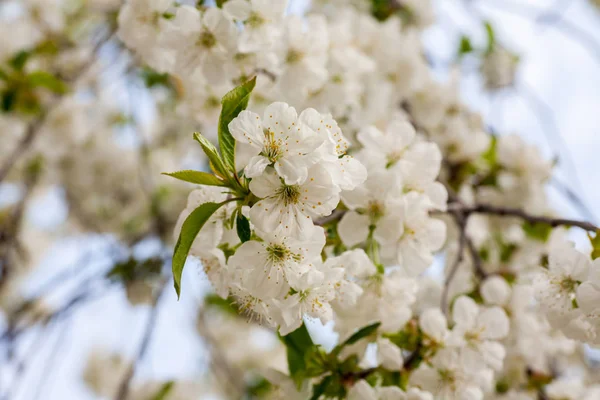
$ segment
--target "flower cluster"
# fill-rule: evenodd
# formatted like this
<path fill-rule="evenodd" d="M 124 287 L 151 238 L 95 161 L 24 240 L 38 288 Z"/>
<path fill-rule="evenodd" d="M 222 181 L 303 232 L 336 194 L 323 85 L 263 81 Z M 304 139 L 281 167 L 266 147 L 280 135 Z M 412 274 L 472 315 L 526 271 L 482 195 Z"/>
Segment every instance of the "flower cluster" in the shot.
<path fill-rule="evenodd" d="M 547 268 L 541 268 L 534 280 L 535 295 L 546 315 L 550 324 L 556 329 L 560 330 L 569 338 L 596 345 L 600 342 L 600 317 L 599 313 L 600 285 L 600 260 L 590 260 L 590 257 L 580 252 L 573 247 L 572 243 L 564 242 L 554 247 L 550 253 Z"/>

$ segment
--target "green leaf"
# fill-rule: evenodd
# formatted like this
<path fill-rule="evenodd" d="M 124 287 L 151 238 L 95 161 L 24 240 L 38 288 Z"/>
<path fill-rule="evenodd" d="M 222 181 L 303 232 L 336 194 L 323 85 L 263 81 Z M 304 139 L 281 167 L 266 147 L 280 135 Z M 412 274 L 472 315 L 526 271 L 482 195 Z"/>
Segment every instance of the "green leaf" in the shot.
<path fill-rule="evenodd" d="M 469 37 L 463 35 L 460 40 L 458 52 L 459 57 L 461 57 L 466 54 L 471 53 L 474 49 L 469 38 Z"/>
<path fill-rule="evenodd" d="M 529 222 L 523 222 L 522 228 L 528 238 L 542 242 L 547 242 L 552 231 L 552 226 L 546 223 L 540 222 L 531 223 Z"/>
<path fill-rule="evenodd" d="M 320 346 L 313 346 L 306 352 L 304 357 L 305 365 L 305 369 L 304 376 L 309 377 L 317 377 L 322 375 L 328 371 L 336 368 L 337 362 L 336 357 L 328 355 Z"/>
<path fill-rule="evenodd" d="M 338 374 L 332 374 L 323 378 L 321 382 L 317 384 L 313 387 L 313 393 L 310 399 L 313 400 L 317 400 L 322 397 L 329 399 L 342 399 L 346 398 L 346 389 L 343 382 L 342 377 Z"/>
<path fill-rule="evenodd" d="M 381 324 L 382 323 L 378 322 L 364 327 L 360 329 L 352 335 L 349 338 L 339 345 L 332 351 L 334 354 L 338 354 L 345 346 L 351 345 L 357 342 L 362 339 L 367 337 L 375 333 Z"/>
<path fill-rule="evenodd" d="M 285 336 L 281 337 L 281 339 L 286 346 L 287 358 L 290 376 L 294 381 L 299 389 L 305 376 L 306 365 L 304 356 L 314 345 L 310 336 L 304 324 L 302 324 L 299 328 Z"/>
<path fill-rule="evenodd" d="M 14 69 L 18 71 L 22 71 L 31 55 L 31 52 L 23 50 L 21 51 L 20 51 L 8 61 L 9 65 Z"/>
<path fill-rule="evenodd" d="M 174 387 L 174 383 L 173 381 L 169 381 L 164 384 L 161 388 L 151 399 L 152 400 L 165 400 L 173 388 Z"/>
<path fill-rule="evenodd" d="M 487 42 L 488 40 L 486 52 L 489 54 L 490 53 L 494 50 L 496 43 L 495 33 L 493 28 L 490 22 L 486 21 L 484 24 L 487 36 Z"/>
<path fill-rule="evenodd" d="M 227 186 L 227 183 L 222 180 L 216 176 L 212 174 L 200 171 L 188 170 L 183 170 L 170 173 L 162 173 L 165 175 L 173 177 L 180 180 L 192 183 L 201 185 L 218 186 Z"/>
<path fill-rule="evenodd" d="M 43 87 L 57 94 L 63 94 L 67 92 L 68 88 L 66 84 L 62 81 L 53 75 L 47 72 L 43 71 L 36 71 L 27 75 L 27 80 L 32 87 Z"/>
<path fill-rule="evenodd" d="M 314 386 L 313 389 L 313 393 L 310 399 L 311 400 L 319 400 L 320 397 L 325 394 L 326 391 L 330 385 L 334 382 L 334 378 L 332 375 L 328 375 L 319 383 Z"/>
<path fill-rule="evenodd" d="M 588 237 L 592 246 L 591 257 L 594 260 L 600 257 L 600 230 L 597 230 L 594 238 L 588 232 Z"/>
<path fill-rule="evenodd" d="M 252 233 L 248 219 L 242 214 L 241 210 L 237 213 L 236 222 L 236 227 L 237 233 L 239 238 L 242 243 L 249 241 Z"/>
<path fill-rule="evenodd" d="M 256 76 L 250 80 L 228 92 L 222 99 L 222 110 L 219 118 L 218 135 L 219 145 L 224 162 L 231 172 L 235 171 L 235 140 L 229 131 L 228 124 L 243 110 L 247 107 L 252 92 L 256 83 Z"/>
<path fill-rule="evenodd" d="M 199 142 L 204 152 L 209 159 L 211 168 L 215 174 L 219 176 L 225 180 L 229 180 L 231 175 L 229 171 L 225 166 L 222 159 L 214 145 L 198 132 L 194 132 L 194 139 Z"/>
<path fill-rule="evenodd" d="M 215 294 L 209 294 L 205 296 L 203 301 L 205 306 L 209 307 L 213 307 L 220 310 L 224 313 L 235 316 L 239 316 L 240 312 L 234 305 L 234 300 L 229 298 L 225 299 Z"/>
<path fill-rule="evenodd" d="M 174 286 L 179 299 L 180 296 L 182 272 L 190 249 L 197 235 L 207 221 L 225 202 L 219 203 L 210 202 L 201 205 L 190 214 L 184 222 L 178 239 L 175 246 L 172 262 L 172 269 L 174 281 Z"/>
<path fill-rule="evenodd" d="M 143 68 L 140 73 L 141 76 L 144 81 L 145 85 L 150 88 L 157 86 L 163 86 L 169 88 L 171 87 L 171 82 L 169 74 L 165 73 L 159 73 L 150 68 Z"/>
<path fill-rule="evenodd" d="M 221 8 L 228 0 L 215 0 L 215 5 L 216 3 L 217 7 Z"/>
<path fill-rule="evenodd" d="M 493 167 L 497 165 L 497 137 L 492 135 L 489 148 L 482 155 L 483 160 L 491 167 Z"/>
<path fill-rule="evenodd" d="M 1 97 L 1 110 L 7 112 L 12 111 L 16 103 L 17 98 L 17 94 L 16 90 L 9 88 L 8 88 L 2 92 Z"/>

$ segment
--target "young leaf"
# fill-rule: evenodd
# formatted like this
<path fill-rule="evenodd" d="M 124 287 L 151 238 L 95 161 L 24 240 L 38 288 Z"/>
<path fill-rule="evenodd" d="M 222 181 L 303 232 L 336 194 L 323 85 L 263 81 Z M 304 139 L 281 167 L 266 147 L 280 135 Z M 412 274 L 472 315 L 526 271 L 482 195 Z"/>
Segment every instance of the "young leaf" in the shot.
<path fill-rule="evenodd" d="M 461 57 L 466 54 L 471 53 L 474 49 L 469 38 L 469 37 L 463 35 L 460 40 L 458 52 L 459 57 Z"/>
<path fill-rule="evenodd" d="M 486 52 L 489 54 L 490 53 L 494 50 L 496 42 L 495 35 L 495 33 L 492 26 L 489 22 L 485 22 L 484 26 L 486 31 L 488 41 L 487 46 Z"/>
<path fill-rule="evenodd" d="M 224 162 L 230 171 L 235 171 L 235 140 L 229 131 L 228 124 L 243 110 L 247 107 L 251 93 L 255 86 L 256 82 L 256 76 L 254 78 L 235 88 L 226 94 L 222 99 L 222 110 L 219 118 L 218 133 L 219 145 Z"/>
<path fill-rule="evenodd" d="M 593 238 L 592 235 L 588 233 L 588 237 L 592 246 L 591 258 L 594 260 L 600 257 L 600 230 L 598 230 Z"/>
<path fill-rule="evenodd" d="M 229 171 L 225 166 L 222 159 L 214 145 L 199 133 L 195 131 L 194 135 L 194 139 L 199 142 L 203 150 L 208 158 L 210 162 L 211 168 L 216 174 L 225 179 L 229 179 L 231 175 Z"/>
<path fill-rule="evenodd" d="M 64 82 L 53 75 L 47 72 L 41 71 L 36 71 L 31 73 L 27 76 L 27 80 L 32 87 L 43 87 L 57 94 L 63 94 L 67 92 L 68 88 Z"/>
<path fill-rule="evenodd" d="M 378 329 L 381 324 L 382 323 L 378 322 L 364 327 L 360 329 L 352 335 L 346 340 L 342 343 L 335 347 L 333 351 L 334 354 L 338 354 L 345 346 L 351 345 L 366 337 L 370 336 L 372 334 Z"/>
<path fill-rule="evenodd" d="M 170 381 L 165 383 L 157 393 L 153 396 L 151 400 L 163 400 L 167 399 L 170 393 L 174 386 L 174 381 Z"/>
<path fill-rule="evenodd" d="M 526 236 L 534 240 L 540 241 L 545 243 L 549 238 L 552 231 L 552 226 L 546 223 L 540 222 L 530 223 L 532 222 L 524 222 L 522 226 L 523 231 L 525 232 Z"/>
<path fill-rule="evenodd" d="M 310 350 L 314 345 L 310 336 L 304 324 L 303 324 L 297 329 L 286 336 L 280 337 L 286 346 L 288 365 L 290 376 L 299 388 L 304 378 L 304 372 L 306 368 L 304 354 Z"/>
<path fill-rule="evenodd" d="M 26 64 L 32 54 L 28 51 L 23 50 L 21 51 L 20 51 L 11 58 L 8 62 L 11 66 L 14 69 L 18 71 L 22 71 Z"/>
<path fill-rule="evenodd" d="M 240 210 L 237 214 L 236 221 L 236 225 L 237 233 L 239 238 L 242 243 L 247 242 L 251 237 L 251 230 L 249 222 L 247 218 L 242 214 Z"/>
<path fill-rule="evenodd" d="M 181 278 L 183 269 L 190 249 L 196 237 L 203 226 L 213 213 L 225 203 L 216 203 L 210 202 L 201 205 L 190 214 L 184 222 L 178 239 L 174 251 L 172 262 L 172 269 L 174 281 L 174 286 L 179 299 L 181 287 Z"/>
<path fill-rule="evenodd" d="M 170 173 L 162 173 L 165 175 L 173 177 L 180 180 L 196 184 L 214 186 L 227 186 L 227 183 L 220 179 L 215 175 L 200 171 L 188 170 L 183 170 Z"/>

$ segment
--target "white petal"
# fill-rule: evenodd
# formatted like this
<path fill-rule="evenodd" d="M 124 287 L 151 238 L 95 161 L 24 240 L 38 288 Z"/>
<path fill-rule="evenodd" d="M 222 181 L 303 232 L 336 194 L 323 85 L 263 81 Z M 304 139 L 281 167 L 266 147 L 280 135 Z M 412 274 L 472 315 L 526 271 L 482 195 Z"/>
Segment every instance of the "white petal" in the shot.
<path fill-rule="evenodd" d="M 508 333 L 510 323 L 505 311 L 499 307 L 492 307 L 481 312 L 477 319 L 477 325 L 484 330 L 482 337 L 494 340 L 503 339 Z"/>
<path fill-rule="evenodd" d="M 270 163 L 268 159 L 262 156 L 258 155 L 251 158 L 248 163 L 244 170 L 246 177 L 253 178 L 260 176 L 265 170 Z"/>
<path fill-rule="evenodd" d="M 447 321 L 444 315 L 439 308 L 432 308 L 424 311 L 419 317 L 419 325 L 422 331 L 438 343 L 443 343 L 448 333 Z"/>
<path fill-rule="evenodd" d="M 382 338 L 377 340 L 377 358 L 380 364 L 385 368 L 392 371 L 400 371 L 403 367 L 403 359 L 400 348 L 394 344 L 388 339 Z"/>
<path fill-rule="evenodd" d="M 342 218 L 338 225 L 337 230 L 342 242 L 348 247 L 352 247 L 366 240 L 369 233 L 369 219 L 366 215 L 361 215 L 353 211 L 348 211 Z"/>
<path fill-rule="evenodd" d="M 301 157 L 285 157 L 275 162 L 274 167 L 277 172 L 284 180 L 287 185 L 293 185 L 303 183 L 306 179 L 308 175 L 308 170 L 307 166 L 304 161 Z"/>
<path fill-rule="evenodd" d="M 231 134 L 237 141 L 249 144 L 260 150 L 262 149 L 264 142 L 264 135 L 261 118 L 257 114 L 243 109 L 229 124 L 228 127 Z"/>
<path fill-rule="evenodd" d="M 466 296 L 460 296 L 454 303 L 452 313 L 452 317 L 454 322 L 463 326 L 465 330 L 471 330 L 475 326 L 477 317 L 479 313 L 479 308 L 473 299 Z"/>
<path fill-rule="evenodd" d="M 222 8 L 223 8 L 224 12 L 232 18 L 237 20 L 242 21 L 246 20 L 250 14 L 252 7 L 248 1 L 244 0 L 229 0 L 224 4 Z"/>

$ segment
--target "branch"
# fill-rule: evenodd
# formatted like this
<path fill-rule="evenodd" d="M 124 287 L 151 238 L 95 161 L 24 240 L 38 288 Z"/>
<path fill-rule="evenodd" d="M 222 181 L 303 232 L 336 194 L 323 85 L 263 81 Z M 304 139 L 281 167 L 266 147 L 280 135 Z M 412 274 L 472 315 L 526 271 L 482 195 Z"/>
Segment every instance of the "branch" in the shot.
<path fill-rule="evenodd" d="M 563 226 L 570 227 L 574 226 L 590 232 L 595 232 L 599 230 L 597 226 L 589 222 L 577 220 L 561 218 L 556 218 L 544 216 L 532 215 L 521 209 L 495 206 L 487 204 L 479 204 L 472 206 L 467 206 L 463 204 L 451 204 L 448 208 L 449 213 L 458 212 L 464 213 L 467 216 L 474 214 L 484 214 L 511 217 L 515 217 L 531 223 L 542 223 L 547 224 L 553 227 Z"/>
<path fill-rule="evenodd" d="M 323 226 L 328 224 L 339 220 L 342 218 L 346 211 L 344 210 L 336 209 L 328 216 L 326 216 L 318 219 L 314 221 L 314 224 L 318 226 Z"/>
<path fill-rule="evenodd" d="M 459 238 L 457 256 L 446 278 L 441 298 L 441 303 L 440 307 L 447 316 L 448 312 L 448 302 L 449 288 L 454 277 L 459 267 L 463 260 L 463 256 L 466 244 L 467 244 L 466 225 L 466 218 L 459 213 L 452 214 L 459 229 Z"/>
<path fill-rule="evenodd" d="M 144 334 L 135 359 L 132 363 L 121 381 L 115 400 L 125 400 L 129 392 L 130 384 L 135 374 L 137 363 L 145 356 L 152 338 L 156 325 L 159 307 L 158 307 L 160 299 L 166 286 L 166 279 L 162 284 L 154 300 L 149 318 L 147 322 Z"/>

